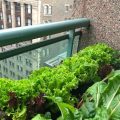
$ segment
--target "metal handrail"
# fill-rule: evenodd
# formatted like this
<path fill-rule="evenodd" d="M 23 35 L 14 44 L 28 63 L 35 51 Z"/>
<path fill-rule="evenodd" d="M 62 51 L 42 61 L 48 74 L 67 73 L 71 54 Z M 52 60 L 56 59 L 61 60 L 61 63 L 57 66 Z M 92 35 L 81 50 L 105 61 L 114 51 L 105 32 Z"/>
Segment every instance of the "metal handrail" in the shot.
<path fill-rule="evenodd" d="M 73 41 L 76 34 L 75 33 L 75 29 L 79 28 L 84 27 L 88 28 L 90 25 L 90 20 L 86 18 L 81 18 L 79 19 L 69 20 L 65 21 L 57 22 L 52 23 L 44 24 L 29 26 L 22 27 L 9 29 L 1 30 L 0 33 L 0 47 L 2 47 L 8 45 L 15 44 L 17 43 L 26 41 L 37 38 L 55 34 L 67 31 L 70 31 L 68 35 L 64 38 L 68 38 L 69 47 L 68 48 L 68 56 L 71 56 L 72 48 Z M 22 46 L 21 51 L 20 48 L 16 48 L 15 50 L 11 50 L 0 53 L 0 60 L 16 55 L 21 53 L 26 52 L 30 50 L 33 50 L 39 47 L 41 47 L 49 44 L 53 44 L 53 42 L 48 40 L 50 42 L 42 41 L 43 42 L 39 43 L 39 46 L 34 44 L 33 44 L 26 46 L 25 45 L 26 50 L 22 50 L 25 48 L 23 47 Z M 54 41 L 54 43 L 57 42 L 62 41 L 59 38 L 61 37 L 57 37 L 57 38 L 50 39 Z M 53 40 L 56 39 L 55 41 Z M 33 46 L 35 47 L 32 47 Z"/>

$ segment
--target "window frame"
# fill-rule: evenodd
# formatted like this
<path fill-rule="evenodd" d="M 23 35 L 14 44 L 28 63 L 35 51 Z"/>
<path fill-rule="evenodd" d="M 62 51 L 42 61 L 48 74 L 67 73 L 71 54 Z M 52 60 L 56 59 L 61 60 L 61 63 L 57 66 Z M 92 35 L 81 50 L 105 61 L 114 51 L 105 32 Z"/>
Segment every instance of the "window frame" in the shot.
<path fill-rule="evenodd" d="M 52 16 L 52 5 L 46 4 L 44 4 L 43 7 L 43 12 L 44 16 Z"/>

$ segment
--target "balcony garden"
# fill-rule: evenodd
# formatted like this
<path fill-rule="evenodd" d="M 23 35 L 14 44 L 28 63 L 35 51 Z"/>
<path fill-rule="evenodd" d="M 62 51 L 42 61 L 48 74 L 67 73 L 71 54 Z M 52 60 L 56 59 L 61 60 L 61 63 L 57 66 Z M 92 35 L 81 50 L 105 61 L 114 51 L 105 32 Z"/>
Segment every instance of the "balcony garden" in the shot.
<path fill-rule="evenodd" d="M 111 48 L 107 45 L 102 43 L 89 46 L 82 50 L 78 53 L 64 60 L 59 66 L 52 68 L 44 67 L 39 70 L 34 71 L 29 77 L 28 79 L 23 79 L 18 81 L 1 78 L 0 81 L 0 119 L 3 120 L 102 120 L 116 120 L 120 120 L 120 82 L 120 52 Z"/>

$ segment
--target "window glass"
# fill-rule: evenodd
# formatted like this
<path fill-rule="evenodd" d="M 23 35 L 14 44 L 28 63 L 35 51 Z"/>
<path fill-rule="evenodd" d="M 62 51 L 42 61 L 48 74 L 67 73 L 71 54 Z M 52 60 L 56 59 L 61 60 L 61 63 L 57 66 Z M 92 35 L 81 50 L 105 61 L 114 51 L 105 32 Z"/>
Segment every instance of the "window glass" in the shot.
<path fill-rule="evenodd" d="M 31 14 L 32 8 L 32 6 L 28 4 L 28 14 Z"/>

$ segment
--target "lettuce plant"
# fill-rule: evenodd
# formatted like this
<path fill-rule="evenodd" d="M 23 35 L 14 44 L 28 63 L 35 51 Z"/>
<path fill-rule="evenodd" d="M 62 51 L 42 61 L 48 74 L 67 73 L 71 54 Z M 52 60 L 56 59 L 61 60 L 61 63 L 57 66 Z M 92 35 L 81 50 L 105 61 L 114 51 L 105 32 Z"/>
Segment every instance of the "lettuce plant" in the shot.
<path fill-rule="evenodd" d="M 78 78 L 80 82 L 86 82 L 90 80 L 92 80 L 96 77 L 99 66 L 97 62 L 94 60 L 86 56 L 82 57 L 80 57 L 77 55 L 74 56 L 65 60 L 63 63 L 69 70 L 69 71 L 74 73 L 74 75 Z"/>
<path fill-rule="evenodd" d="M 5 79 L 1 78 L 0 81 L 0 119 L 7 119 L 6 116 L 11 119 L 16 120 L 21 120 L 30 119 L 38 113 L 45 113 L 45 106 L 47 103 L 47 107 L 52 103 L 56 104 L 60 111 L 61 115 L 58 120 L 96 120 L 100 120 L 101 115 L 103 120 L 116 120 L 120 119 L 120 113 L 119 109 L 120 105 L 119 103 L 120 95 L 119 84 L 120 74 L 119 70 L 110 76 L 108 83 L 104 82 L 105 81 L 98 82 L 97 81 L 101 80 L 98 75 L 102 72 L 107 73 L 107 74 L 111 72 L 115 65 L 116 67 L 119 62 L 119 55 L 114 63 L 114 50 L 106 45 L 104 44 L 98 44 L 96 45 L 90 46 L 82 50 L 77 54 L 73 55 L 73 57 L 65 59 L 62 64 L 56 67 L 52 68 L 44 67 L 39 70 L 34 71 L 29 77 L 30 78 L 17 81 L 13 80 Z M 71 90 L 76 90 L 79 86 L 90 82 L 90 81 L 97 82 L 91 87 L 84 93 L 83 100 L 80 109 L 78 110 L 73 107 L 74 103 L 78 102 L 76 97 L 71 94 Z M 36 119 L 51 120 L 44 115 L 40 114 L 32 119 L 38 120 Z M 106 72 L 106 66 L 111 69 L 111 70 Z M 62 101 L 59 101 L 58 97 L 62 99 Z M 83 89 L 81 86 L 79 89 Z M 56 113 L 55 107 L 54 110 Z M 113 67 L 110 66 L 113 65 Z"/>
<path fill-rule="evenodd" d="M 48 96 L 54 96 L 58 97 L 56 96 L 62 97 L 64 102 L 74 103 L 74 97 L 71 96 L 70 91 L 78 86 L 78 82 L 75 76 L 72 72 L 69 72 L 67 68 L 65 66 L 61 65 L 62 66 L 59 66 L 55 68 L 51 69 L 52 68 L 45 68 L 45 69 L 43 68 L 39 70 L 34 72 L 30 77 L 29 79 L 32 81 L 37 81 L 35 82 L 39 85 L 38 86 L 37 88 L 43 93 Z M 36 75 L 37 73 L 37 77 Z"/>
<path fill-rule="evenodd" d="M 79 52 L 78 55 L 82 57 L 82 56 L 86 56 L 89 57 L 97 62 L 98 62 L 99 65 L 110 64 L 114 50 L 110 47 L 107 45 L 103 43 L 98 43 L 100 44 L 96 44 L 92 46 L 89 46 Z"/>

